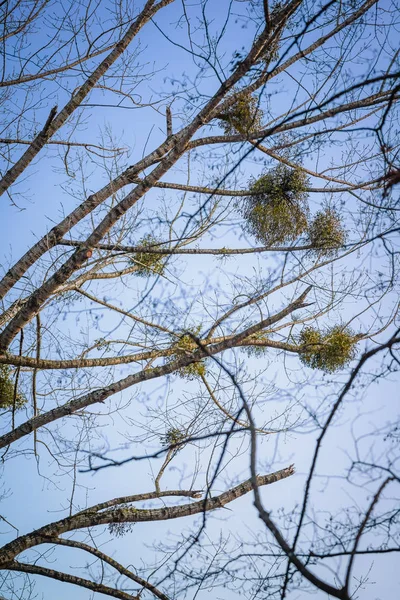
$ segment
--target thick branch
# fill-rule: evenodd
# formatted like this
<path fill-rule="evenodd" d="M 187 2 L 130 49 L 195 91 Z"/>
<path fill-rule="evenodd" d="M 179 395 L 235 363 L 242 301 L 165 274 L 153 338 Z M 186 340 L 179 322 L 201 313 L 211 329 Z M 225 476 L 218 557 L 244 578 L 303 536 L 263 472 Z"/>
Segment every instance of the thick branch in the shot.
<path fill-rule="evenodd" d="M 217 354 L 223 351 L 241 344 L 248 337 L 280 321 L 293 312 L 309 305 L 304 303 L 305 299 L 311 289 L 311 285 L 294 302 L 278 313 L 269 317 L 233 336 L 207 347 L 203 346 L 191 354 L 183 356 L 164 365 L 141 371 L 100 389 L 91 392 L 29 420 L 0 438 L 0 449 L 36 430 L 40 427 L 90 406 L 99 402 L 104 402 L 107 398 L 136 384 L 170 374 L 192 363 Z"/>
<path fill-rule="evenodd" d="M 0 348 L 6 350 L 19 330 L 25 326 L 39 311 L 44 302 L 77 270 L 82 267 L 91 251 L 130 208 L 151 189 L 156 182 L 171 168 L 187 149 L 191 138 L 194 134 L 207 120 L 221 100 L 227 93 L 248 71 L 257 59 L 259 52 L 269 38 L 266 32 L 263 32 L 246 57 L 239 65 L 228 79 L 221 84 L 220 88 L 193 120 L 191 124 L 181 132 L 178 143 L 151 173 L 148 177 L 111 210 L 90 235 L 83 247 L 79 249 L 40 287 L 32 294 L 24 307 L 8 325 L 0 335 Z M 297 5 L 299 0 L 294 0 L 288 6 L 287 10 L 292 6 Z"/>
<path fill-rule="evenodd" d="M 284 122 L 269 128 L 247 133 L 246 135 L 238 134 L 214 136 L 210 136 L 193 140 L 190 144 L 190 148 L 194 148 L 211 144 L 218 144 L 230 142 L 239 142 L 263 140 L 271 136 L 325 120 L 333 117 L 344 112 L 385 103 L 392 98 L 392 90 L 377 93 L 366 98 L 344 104 L 322 111 L 318 107 L 318 114 L 310 117 L 306 117 L 290 122 Z M 310 112 L 310 108 L 306 111 L 301 111 L 307 114 Z M 295 117 L 300 115 L 292 115 Z"/>
<path fill-rule="evenodd" d="M 66 583 L 73 584 L 90 590 L 99 593 L 122 600 L 139 600 L 139 596 L 134 596 L 125 592 L 106 586 L 100 583 L 96 583 L 86 579 L 69 574 L 57 571 L 37 565 L 26 564 L 15 561 L 7 565 L 7 570 L 22 572 L 36 575 L 40 575 Z"/>
<path fill-rule="evenodd" d="M 48 121 L 45 126 L 19 160 L 9 169 L 0 182 L 0 196 L 4 193 L 17 179 L 37 155 L 43 147 L 52 136 L 67 120 L 70 116 L 81 104 L 84 99 L 108 70 L 123 53 L 140 30 L 154 15 L 159 9 L 171 3 L 174 0 L 162 0 L 154 6 L 155 0 L 147 0 L 145 7 L 137 18 L 129 28 L 127 32 L 110 53 L 93 72 L 86 81 L 57 115 L 51 113 Z"/>
<path fill-rule="evenodd" d="M 85 551 L 95 556 L 115 569 L 122 575 L 130 579 L 139 585 L 153 593 L 158 598 L 161 600 L 169 600 L 167 596 L 159 590 L 152 584 L 134 573 L 110 557 L 99 550 L 81 542 L 59 538 L 55 538 L 53 541 L 54 544 L 74 548 Z"/>
<path fill-rule="evenodd" d="M 161 521 L 180 518 L 199 514 L 221 508 L 238 498 L 250 492 L 254 488 L 250 479 L 219 495 L 192 503 L 178 506 L 149 509 L 123 508 L 106 511 L 100 513 L 87 510 L 53 523 L 20 537 L 5 545 L 0 552 L 0 568 L 12 568 L 15 557 L 22 552 L 39 544 L 48 543 L 48 539 L 56 537 L 69 531 L 113 523 L 128 523 Z M 272 484 L 294 474 L 294 468 L 293 465 L 268 475 L 257 476 L 256 483 L 259 487 Z"/>

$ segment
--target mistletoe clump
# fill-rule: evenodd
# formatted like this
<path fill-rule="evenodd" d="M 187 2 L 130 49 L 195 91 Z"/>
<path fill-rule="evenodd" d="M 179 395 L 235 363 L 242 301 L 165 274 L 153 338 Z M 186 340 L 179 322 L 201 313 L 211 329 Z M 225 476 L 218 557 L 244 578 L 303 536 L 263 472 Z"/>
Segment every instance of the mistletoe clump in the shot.
<path fill-rule="evenodd" d="M 268 66 L 270 62 L 278 60 L 279 56 L 279 52 L 280 46 L 279 39 L 275 39 L 270 42 L 265 49 L 261 52 L 260 56 L 260 60 L 267 66 Z M 278 11 L 272 9 L 271 14 L 272 19 L 276 14 L 282 8 L 279 4 Z M 256 38 L 255 43 L 257 43 L 259 38 Z"/>
<path fill-rule="evenodd" d="M 198 361 L 200 362 L 192 363 L 178 370 L 178 375 L 183 378 L 190 380 L 193 380 L 199 377 L 206 375 L 206 367 L 203 361 Z"/>
<path fill-rule="evenodd" d="M 108 526 L 109 533 L 114 536 L 118 538 L 120 538 L 127 534 L 131 533 L 136 523 L 123 523 L 116 522 L 114 523 L 110 523 Z"/>
<path fill-rule="evenodd" d="M 314 369 L 319 369 L 328 373 L 332 373 L 345 367 L 355 357 L 357 338 L 351 330 L 339 326 L 335 326 L 328 329 L 323 333 L 311 327 L 305 327 L 299 337 L 299 343 L 302 349 L 300 356 L 300 360 L 307 366 Z"/>
<path fill-rule="evenodd" d="M 317 213 L 310 225 L 308 232 L 309 242 L 318 253 L 322 253 L 326 255 L 333 255 L 337 252 L 339 248 L 343 247 L 347 238 L 347 234 L 339 214 L 335 209 L 329 208 L 325 208 Z"/>
<path fill-rule="evenodd" d="M 262 112 L 259 106 L 259 100 L 247 92 L 243 92 L 238 94 L 232 104 L 227 108 L 225 112 L 217 114 L 226 135 L 233 134 L 237 132 L 244 134 L 248 134 L 260 128 L 262 121 Z"/>
<path fill-rule="evenodd" d="M 126 522 L 122 520 L 121 521 L 117 520 L 117 521 L 109 523 L 108 526 L 109 533 L 114 536 L 120 538 L 127 534 L 132 532 L 133 528 L 136 524 L 135 522 Z M 131 512 L 137 510 L 134 506 L 124 503 L 110 509 L 110 512 L 114 513 L 122 519 L 124 518 L 123 512 L 127 509 Z"/>
<path fill-rule="evenodd" d="M 264 174 L 257 180 L 251 183 L 249 194 L 244 200 L 242 211 L 248 232 L 265 245 L 286 243 L 294 240 L 308 228 L 308 217 L 307 188 L 308 178 L 300 168 L 291 168 L 279 163 L 277 167 Z"/>
<path fill-rule="evenodd" d="M 185 433 L 179 429 L 175 427 L 168 430 L 165 434 L 161 436 L 161 442 L 163 446 L 175 446 L 183 442 L 186 437 Z"/>
<path fill-rule="evenodd" d="M 0 409 L 12 409 L 14 406 L 14 384 L 11 378 L 11 369 L 8 365 L 0 364 Z M 15 408 L 18 409 L 22 408 L 26 403 L 27 401 L 25 397 L 21 392 L 17 392 L 15 400 Z"/>
<path fill-rule="evenodd" d="M 254 334 L 245 340 L 245 345 L 243 349 L 249 357 L 253 357 L 258 358 L 264 356 L 269 347 L 262 345 L 258 345 L 257 342 L 267 342 L 269 338 L 265 332 L 261 331 L 255 334 Z"/>
<path fill-rule="evenodd" d="M 277 61 L 279 57 L 279 44 L 278 42 L 274 42 L 269 49 L 265 50 L 262 55 L 262 61 L 268 65 L 273 61 Z"/>
<path fill-rule="evenodd" d="M 162 275 L 164 270 L 165 256 L 161 254 L 153 253 L 146 251 L 138 251 L 131 258 L 131 262 L 137 266 L 136 275 L 143 277 L 148 277 L 152 275 Z M 137 245 L 143 248 L 153 248 L 160 243 L 152 235 L 146 235 Z"/>
<path fill-rule="evenodd" d="M 173 346 L 174 353 L 173 356 L 173 360 L 193 353 L 199 346 L 190 334 L 183 334 L 180 338 Z M 182 367 L 177 370 L 177 374 L 181 377 L 192 380 L 198 377 L 206 375 L 206 367 L 205 362 L 201 360 Z M 201 331 L 201 326 L 192 329 L 191 332 L 196 338 Z"/>

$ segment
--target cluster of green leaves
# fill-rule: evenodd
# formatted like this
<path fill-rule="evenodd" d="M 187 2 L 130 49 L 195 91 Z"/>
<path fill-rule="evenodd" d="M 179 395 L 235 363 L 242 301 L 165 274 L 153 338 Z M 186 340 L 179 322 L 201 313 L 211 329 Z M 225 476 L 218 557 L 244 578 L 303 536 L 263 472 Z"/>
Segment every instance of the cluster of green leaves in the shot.
<path fill-rule="evenodd" d="M 14 394 L 15 385 L 12 380 L 11 373 L 11 369 L 8 365 L 0 364 L 0 409 L 12 409 L 14 405 Z M 27 401 L 26 397 L 21 393 L 17 392 L 15 400 L 15 408 L 18 409 L 22 408 L 25 405 Z"/>
<path fill-rule="evenodd" d="M 257 333 L 246 339 L 246 341 L 249 345 L 244 346 L 244 350 L 249 357 L 254 357 L 256 358 L 264 356 L 264 355 L 267 350 L 267 346 L 250 345 L 255 342 L 259 342 L 268 341 L 268 335 L 262 331 Z"/>
<path fill-rule="evenodd" d="M 273 61 L 277 61 L 279 57 L 279 45 L 280 44 L 276 43 L 275 44 L 265 51 L 262 56 L 262 61 L 268 65 L 268 64 Z"/>
<path fill-rule="evenodd" d="M 181 377 L 190 380 L 196 379 L 196 378 L 201 376 L 205 376 L 207 372 L 205 364 L 202 360 L 198 362 L 192 363 L 178 370 L 177 374 Z"/>
<path fill-rule="evenodd" d="M 148 277 L 152 275 L 162 275 L 164 270 L 165 256 L 161 254 L 139 251 L 132 255 L 131 262 L 137 266 L 136 275 L 143 277 Z M 151 234 L 146 236 L 138 242 L 138 246 L 144 248 L 154 248 L 160 243 Z"/>
<path fill-rule="evenodd" d="M 186 333 L 180 337 L 178 341 L 173 345 L 174 353 L 172 359 L 174 359 L 193 353 L 198 347 L 196 342 L 190 334 Z M 181 377 L 192 380 L 200 376 L 205 376 L 207 372 L 205 362 L 206 361 L 202 360 L 190 364 L 177 370 L 177 374 Z M 200 334 L 201 326 L 197 326 L 189 331 L 196 337 Z"/>
<path fill-rule="evenodd" d="M 186 436 L 184 432 L 177 428 L 173 427 L 168 430 L 165 434 L 161 436 L 161 444 L 168 447 L 172 445 L 176 445 L 184 441 Z"/>
<path fill-rule="evenodd" d="M 307 366 L 314 369 L 319 369 L 328 373 L 332 373 L 345 367 L 355 357 L 357 338 L 350 329 L 339 326 L 333 326 L 322 333 L 318 330 L 311 327 L 305 327 L 300 334 L 298 341 L 300 346 L 300 360 Z"/>
<path fill-rule="evenodd" d="M 219 113 L 218 117 L 226 135 L 229 135 L 238 132 L 246 135 L 256 130 L 261 128 L 263 114 L 259 106 L 259 102 L 258 98 L 254 97 L 248 92 L 238 93 L 232 104 L 228 107 L 224 113 Z"/>
<path fill-rule="evenodd" d="M 241 206 L 241 211 L 246 223 L 246 230 L 263 244 L 268 245 L 286 243 L 295 239 L 308 229 L 308 214 L 307 191 L 308 178 L 300 168 L 293 169 L 282 164 L 265 173 L 257 180 L 253 180 L 250 184 L 249 195 L 245 197 L 244 201 Z"/>
<path fill-rule="evenodd" d="M 108 529 L 110 534 L 118 538 L 122 537 L 127 534 L 132 532 L 133 528 L 137 523 L 125 522 L 114 522 L 108 524 Z M 111 512 L 117 513 L 123 509 L 129 508 L 131 510 L 138 510 L 134 506 L 127 504 L 121 504 L 117 506 L 110 509 Z"/>
<path fill-rule="evenodd" d="M 278 244 L 284 244 L 295 241 L 300 235 L 305 234 L 309 243 L 318 255 L 334 255 L 346 242 L 347 234 L 340 217 L 335 209 L 328 207 L 321 209 L 311 221 L 309 217 L 308 195 L 307 190 L 309 181 L 305 172 L 299 167 L 292 168 L 281 163 L 272 169 L 263 173 L 259 179 L 249 181 L 249 193 L 240 204 L 240 211 L 244 219 L 246 230 L 264 245 L 270 246 Z"/>
<path fill-rule="evenodd" d="M 334 255 L 339 247 L 343 247 L 347 238 L 347 233 L 343 226 L 339 213 L 335 209 L 327 207 L 316 214 L 308 229 L 308 238 L 315 251 L 327 255 Z"/>

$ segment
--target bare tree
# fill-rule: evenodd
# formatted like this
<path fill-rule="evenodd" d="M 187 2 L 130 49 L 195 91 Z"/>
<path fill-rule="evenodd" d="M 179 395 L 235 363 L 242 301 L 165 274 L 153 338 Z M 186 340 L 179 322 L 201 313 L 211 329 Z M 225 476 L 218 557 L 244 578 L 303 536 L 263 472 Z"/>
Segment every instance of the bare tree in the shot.
<path fill-rule="evenodd" d="M 398 484 L 397 424 L 383 405 L 371 429 L 365 420 L 376 383 L 389 381 L 398 368 L 398 204 L 397 197 L 399 66 L 397 41 L 398 5 L 383 1 L 308 3 L 303 0 L 271 3 L 259 0 L 190 3 L 177 1 L 56 3 L 19 1 L 2 3 L 2 166 L 0 186 L 4 210 L 13 231 L 11 257 L 0 282 L 0 406 L 3 412 L 0 445 L 7 483 L 19 465 L 51 484 L 62 477 L 63 515 L 22 531 L 13 514 L 1 514 L 7 541 L 0 551 L 2 591 L 8 599 L 33 597 L 44 579 L 72 584 L 114 598 L 156 597 L 166 600 L 222 588 L 252 597 L 284 598 L 299 590 L 350 600 L 367 584 L 368 565 L 359 561 L 399 551 L 398 507 L 394 498 Z M 259 525 L 249 540 L 234 521 L 225 538 L 209 532 L 210 517 L 238 498 L 252 493 Z M 126 554 L 125 540 L 133 536 L 144 546 L 149 535 L 137 536 L 134 525 L 157 521 L 156 560 Z M 136 464 L 141 474 L 130 493 L 99 492 L 88 483 L 115 478 L 124 490 L 125 478 L 116 477 Z M 336 456 L 339 431 L 347 455 L 333 470 L 324 449 Z M 362 490 L 352 503 L 335 489 L 336 480 L 347 490 Z M 178 533 L 164 538 L 162 521 L 178 522 Z M 302 464 L 303 477 L 295 478 L 293 462 Z M 268 459 L 259 459 L 259 444 L 268 448 Z M 319 480 L 330 493 L 328 504 L 319 489 Z M 300 439 L 305 454 L 294 450 Z"/>

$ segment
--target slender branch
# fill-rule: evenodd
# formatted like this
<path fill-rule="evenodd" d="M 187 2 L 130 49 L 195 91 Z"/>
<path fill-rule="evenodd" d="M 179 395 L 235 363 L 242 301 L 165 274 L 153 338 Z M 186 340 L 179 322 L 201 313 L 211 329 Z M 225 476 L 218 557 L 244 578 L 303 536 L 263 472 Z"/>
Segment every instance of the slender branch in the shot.
<path fill-rule="evenodd" d="M 173 132 L 172 127 L 172 115 L 170 106 L 167 106 L 166 109 L 166 119 L 167 133 L 167 137 L 168 137 L 172 136 Z"/>
<path fill-rule="evenodd" d="M 181 497 L 198 498 L 202 496 L 202 492 L 199 490 L 168 490 L 164 491 L 156 491 L 119 497 L 99 503 L 79 512 L 83 513 L 91 513 L 96 512 L 119 505 L 156 499 L 164 497 Z"/>
<path fill-rule="evenodd" d="M 220 255 L 225 256 L 243 254 L 247 254 L 267 252 L 294 252 L 310 250 L 314 247 L 309 244 L 305 245 L 291 246 L 264 246 L 253 248 L 174 248 L 164 248 L 148 246 L 131 246 L 119 244 L 106 244 L 100 243 L 96 245 L 96 249 L 127 253 L 144 253 L 162 255 L 208 255 Z M 69 240 L 63 239 L 58 243 L 61 245 L 76 247 L 82 246 L 83 242 L 76 240 Z"/>
<path fill-rule="evenodd" d="M 49 140 L 45 143 L 48 145 L 54 145 L 72 147 L 79 147 L 84 148 L 90 151 L 91 149 L 109 153 L 113 154 L 121 153 L 127 150 L 124 148 L 109 148 L 94 144 L 90 143 L 80 142 L 76 142 L 57 140 Z M 0 144 L 12 145 L 16 144 L 23 145 L 31 145 L 33 140 L 28 140 L 17 138 L 0 138 Z"/>
<path fill-rule="evenodd" d="M 389 477 L 382 482 L 374 496 L 365 514 L 362 522 L 355 537 L 353 547 L 350 553 L 350 557 L 346 572 L 345 588 L 348 594 L 351 594 L 349 589 L 352 570 L 357 551 L 362 535 L 370 517 L 374 508 L 379 500 L 380 496 L 385 488 L 390 482 L 394 481 L 394 477 Z"/>

